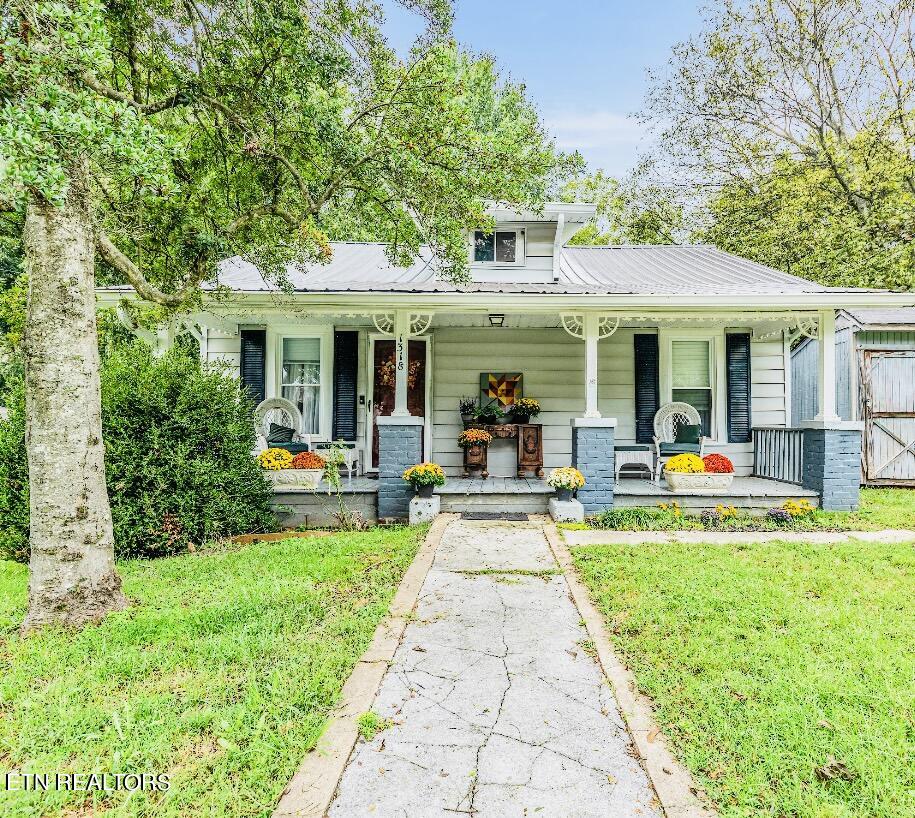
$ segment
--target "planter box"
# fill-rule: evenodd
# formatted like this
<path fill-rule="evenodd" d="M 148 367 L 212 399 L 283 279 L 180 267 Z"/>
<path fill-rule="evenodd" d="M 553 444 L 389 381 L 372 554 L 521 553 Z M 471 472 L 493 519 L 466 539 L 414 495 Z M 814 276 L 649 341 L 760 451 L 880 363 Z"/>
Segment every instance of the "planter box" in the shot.
<path fill-rule="evenodd" d="M 323 474 L 323 469 L 283 469 L 278 471 L 268 470 L 264 471 L 266 477 L 276 486 L 281 486 L 285 488 L 293 488 L 314 489 L 318 486 Z"/>
<path fill-rule="evenodd" d="M 718 473 L 678 473 L 665 470 L 664 474 L 669 489 L 674 492 L 723 492 L 730 488 L 734 476 L 733 473 L 728 474 Z"/>

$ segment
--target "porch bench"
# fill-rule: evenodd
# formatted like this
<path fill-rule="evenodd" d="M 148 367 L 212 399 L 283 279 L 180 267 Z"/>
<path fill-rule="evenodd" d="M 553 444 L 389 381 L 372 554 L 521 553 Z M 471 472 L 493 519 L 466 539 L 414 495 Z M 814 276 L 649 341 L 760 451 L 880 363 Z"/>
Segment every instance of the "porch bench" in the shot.
<path fill-rule="evenodd" d="M 654 474 L 654 462 L 655 454 L 650 445 L 638 444 L 614 446 L 615 472 L 615 479 L 618 483 L 621 469 L 627 465 L 643 465 L 648 469 L 650 474 Z"/>

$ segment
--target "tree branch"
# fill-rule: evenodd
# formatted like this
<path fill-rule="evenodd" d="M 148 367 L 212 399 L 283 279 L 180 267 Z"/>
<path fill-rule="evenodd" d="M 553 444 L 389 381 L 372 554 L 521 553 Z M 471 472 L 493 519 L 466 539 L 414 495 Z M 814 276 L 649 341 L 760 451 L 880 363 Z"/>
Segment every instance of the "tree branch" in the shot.
<path fill-rule="evenodd" d="M 188 280 L 176 293 L 167 293 L 150 284 L 137 266 L 113 244 L 103 229 L 97 227 L 95 231 L 95 246 L 100 255 L 114 268 L 123 273 L 140 297 L 153 303 L 168 307 L 178 307 L 186 300 L 188 295 L 197 287 L 202 279 L 205 269 L 203 265 L 197 263 L 194 278 Z"/>
<path fill-rule="evenodd" d="M 106 98 L 129 105 L 140 113 L 147 114 L 153 114 L 171 108 L 186 104 L 190 101 L 189 96 L 180 89 L 168 97 L 146 104 L 140 103 L 129 94 L 117 90 L 108 86 L 100 81 L 92 74 L 88 72 L 81 72 L 78 77 L 83 84 Z"/>

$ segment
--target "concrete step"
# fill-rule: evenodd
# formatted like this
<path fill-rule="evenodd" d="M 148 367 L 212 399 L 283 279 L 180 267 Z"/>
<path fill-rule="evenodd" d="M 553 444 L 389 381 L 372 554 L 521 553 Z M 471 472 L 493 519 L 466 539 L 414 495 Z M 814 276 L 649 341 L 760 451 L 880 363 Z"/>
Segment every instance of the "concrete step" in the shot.
<path fill-rule="evenodd" d="M 548 500 L 550 495 L 543 493 L 529 493 L 525 494 L 511 493 L 467 493 L 449 492 L 440 494 L 442 512 L 462 513 L 467 512 L 500 512 L 534 514 L 548 514 Z"/>

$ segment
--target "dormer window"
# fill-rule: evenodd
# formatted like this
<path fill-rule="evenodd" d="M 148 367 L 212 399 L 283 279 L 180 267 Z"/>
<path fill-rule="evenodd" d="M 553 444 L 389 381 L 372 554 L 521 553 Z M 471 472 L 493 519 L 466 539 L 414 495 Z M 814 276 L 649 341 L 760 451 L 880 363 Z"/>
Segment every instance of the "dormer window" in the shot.
<path fill-rule="evenodd" d="M 478 230 L 474 232 L 473 253 L 473 261 L 478 264 L 499 265 L 524 265 L 525 250 L 524 243 L 524 230 L 506 230 L 500 229 L 493 232 L 489 232 Z"/>

